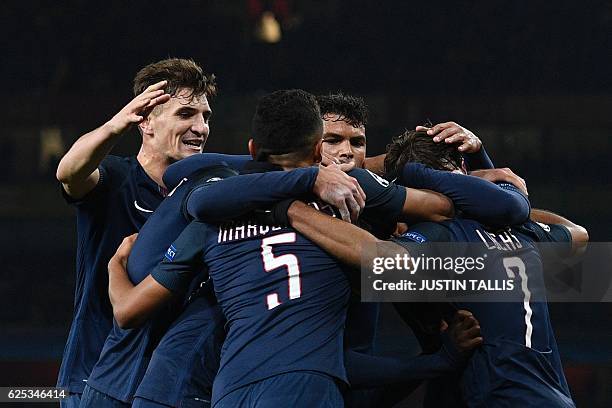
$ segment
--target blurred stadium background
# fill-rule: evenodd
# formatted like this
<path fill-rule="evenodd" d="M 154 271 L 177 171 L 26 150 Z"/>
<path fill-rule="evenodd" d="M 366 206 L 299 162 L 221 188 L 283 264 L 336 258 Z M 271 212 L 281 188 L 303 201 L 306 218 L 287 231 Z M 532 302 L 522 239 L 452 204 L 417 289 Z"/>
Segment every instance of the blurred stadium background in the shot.
<path fill-rule="evenodd" d="M 612 116 L 612 2 L 532 1 L 447 2 L 371 1 L 314 0 L 158 1 L 54 2 L 13 0 L 0 3 L 2 51 L 0 102 L 0 231 L 0 385 L 53 385 L 71 318 L 75 270 L 75 223 L 73 210 L 63 203 L 54 174 L 58 160 L 78 136 L 103 123 L 131 99 L 131 81 L 136 71 L 147 63 L 170 56 L 191 57 L 217 75 L 221 93 L 212 101 L 213 117 L 207 151 L 245 153 L 251 115 L 258 95 L 280 88 L 303 88 L 317 94 L 340 90 L 365 97 L 371 111 L 367 135 L 370 155 L 382 153 L 390 137 L 424 122 L 457 121 L 480 136 L 497 166 L 508 166 L 527 180 L 533 206 L 555 210 L 588 228 L 592 241 L 609 241 L 612 228 L 611 188 Z M 551 310 L 569 382 L 580 407 L 612 407 L 612 303 L 588 304 L 552 304 Z M 397 317 L 386 308 L 379 336 L 380 352 L 391 355 L 414 347 L 409 332 L 399 328 Z M 135 129 L 114 149 L 116 154 L 135 154 L 140 139 Z M 398 334 L 406 336 L 405 349 L 389 340 Z"/>

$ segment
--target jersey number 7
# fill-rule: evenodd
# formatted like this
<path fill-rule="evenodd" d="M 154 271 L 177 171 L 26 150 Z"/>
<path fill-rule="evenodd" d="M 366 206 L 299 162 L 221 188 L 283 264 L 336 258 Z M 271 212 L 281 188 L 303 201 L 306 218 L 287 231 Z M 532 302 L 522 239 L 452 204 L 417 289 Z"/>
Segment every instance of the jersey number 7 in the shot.
<path fill-rule="evenodd" d="M 517 278 L 512 269 L 516 269 L 521 279 L 521 286 L 524 298 L 523 300 L 523 304 L 525 312 L 525 323 L 526 327 L 525 336 L 525 347 L 531 348 L 531 342 L 533 327 L 531 320 L 532 314 L 533 313 L 530 304 L 531 294 L 528 287 L 528 277 L 526 273 L 526 266 L 522 259 L 518 257 L 505 257 L 502 261 L 508 277 L 513 279 Z"/>
<path fill-rule="evenodd" d="M 292 254 L 287 254 L 275 257 L 272 251 L 272 245 L 288 243 L 294 243 L 296 240 L 296 234 L 292 232 L 277 235 L 263 239 L 261 247 L 262 249 L 262 258 L 265 272 L 270 272 L 281 267 L 286 267 L 288 272 L 288 283 L 289 299 L 295 299 L 301 297 L 301 287 L 299 263 L 297 257 Z M 266 296 L 268 311 L 282 304 L 277 293 L 273 293 Z"/>

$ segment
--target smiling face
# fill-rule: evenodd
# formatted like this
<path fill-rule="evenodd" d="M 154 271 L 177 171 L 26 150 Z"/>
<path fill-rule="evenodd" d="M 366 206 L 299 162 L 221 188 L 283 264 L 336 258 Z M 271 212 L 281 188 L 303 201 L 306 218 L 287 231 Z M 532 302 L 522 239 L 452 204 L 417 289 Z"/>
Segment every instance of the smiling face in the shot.
<path fill-rule="evenodd" d="M 354 163 L 355 167 L 362 167 L 365 160 L 366 152 L 366 139 L 364 126 L 355 127 L 343 120 L 339 120 L 341 116 L 332 113 L 324 115 L 323 120 L 322 152 L 336 158 L 342 163 Z"/>
<path fill-rule="evenodd" d="M 197 153 L 201 153 L 209 134 L 209 121 L 212 113 L 206 95 L 191 97 L 190 90 L 180 89 L 169 101 L 153 110 L 141 127 L 145 138 L 157 155 L 169 162 L 174 162 Z"/>

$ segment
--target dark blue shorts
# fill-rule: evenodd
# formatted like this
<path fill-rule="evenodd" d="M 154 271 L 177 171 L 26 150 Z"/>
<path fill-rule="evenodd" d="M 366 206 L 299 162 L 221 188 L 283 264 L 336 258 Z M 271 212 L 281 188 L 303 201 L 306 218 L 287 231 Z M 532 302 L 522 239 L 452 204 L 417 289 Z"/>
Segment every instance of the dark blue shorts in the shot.
<path fill-rule="evenodd" d="M 103 393 L 98 391 L 87 385 L 81 397 L 80 406 L 82 408 L 129 408 L 130 404 L 121 401 L 113 398 Z"/>
<path fill-rule="evenodd" d="M 233 408 L 237 407 L 252 408 L 277 408 L 281 407 L 304 408 L 344 408 L 344 403 L 340 387 L 332 377 L 319 373 L 303 371 L 299 372 L 293 372 L 277 375 L 240 388 L 226 395 L 213 406 L 217 408 Z"/>

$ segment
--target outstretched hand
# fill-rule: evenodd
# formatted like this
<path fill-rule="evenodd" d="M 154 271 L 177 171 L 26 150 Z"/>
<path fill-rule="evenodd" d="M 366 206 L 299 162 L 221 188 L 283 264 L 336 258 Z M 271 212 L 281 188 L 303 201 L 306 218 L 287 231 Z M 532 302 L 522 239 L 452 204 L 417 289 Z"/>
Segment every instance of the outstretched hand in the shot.
<path fill-rule="evenodd" d="M 141 123 L 156 106 L 166 103 L 172 96 L 165 93 L 163 88 L 168 82 L 164 80 L 150 86 L 137 96 L 106 123 L 111 133 L 117 135 L 122 133 L 129 129 L 132 125 Z"/>

